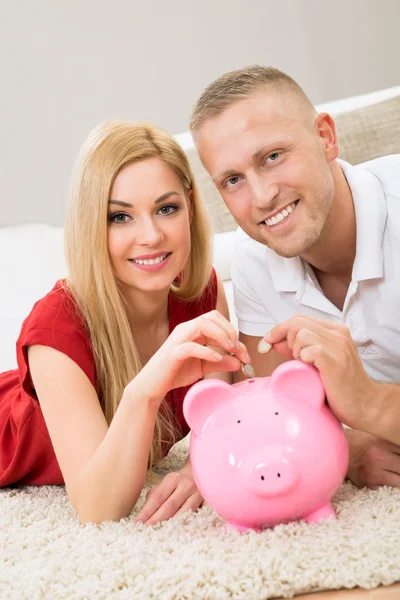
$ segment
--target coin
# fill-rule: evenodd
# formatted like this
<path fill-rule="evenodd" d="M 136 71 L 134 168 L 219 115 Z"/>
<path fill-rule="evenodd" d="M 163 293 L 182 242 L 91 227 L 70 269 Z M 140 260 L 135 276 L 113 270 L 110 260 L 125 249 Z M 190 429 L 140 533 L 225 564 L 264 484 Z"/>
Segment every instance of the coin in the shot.
<path fill-rule="evenodd" d="M 250 378 L 254 378 L 255 377 L 255 373 L 254 369 L 250 363 L 242 363 L 241 367 L 243 374 Z"/>
<path fill-rule="evenodd" d="M 268 343 L 263 339 L 262 338 L 258 344 L 258 351 L 260 354 L 264 354 L 270 351 L 272 347 L 272 345 Z"/>

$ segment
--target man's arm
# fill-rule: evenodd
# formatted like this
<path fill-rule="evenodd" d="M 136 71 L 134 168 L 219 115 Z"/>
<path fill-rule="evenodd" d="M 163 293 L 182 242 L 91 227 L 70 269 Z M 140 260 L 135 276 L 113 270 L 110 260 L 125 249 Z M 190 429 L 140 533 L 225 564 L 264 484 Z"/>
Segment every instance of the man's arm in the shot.
<path fill-rule="evenodd" d="M 298 315 L 274 328 L 265 338 L 267 342 L 285 349 L 285 355 L 291 355 L 313 365 L 319 370 L 330 407 L 336 416 L 349 427 L 372 434 L 396 445 L 400 445 L 400 386 L 391 384 L 378 383 L 371 379 L 364 368 L 356 346 L 346 326 L 303 315 Z"/>
<path fill-rule="evenodd" d="M 365 421 L 363 425 L 363 430 L 395 444 L 400 446 L 400 385 L 396 384 L 380 383 L 375 383 L 370 398 L 369 410 L 367 411 Z"/>

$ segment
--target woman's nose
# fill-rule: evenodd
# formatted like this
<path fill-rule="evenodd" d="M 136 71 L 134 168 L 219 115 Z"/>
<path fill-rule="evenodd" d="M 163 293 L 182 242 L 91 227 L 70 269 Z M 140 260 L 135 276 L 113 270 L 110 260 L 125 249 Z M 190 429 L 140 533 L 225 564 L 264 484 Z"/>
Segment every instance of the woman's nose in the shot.
<path fill-rule="evenodd" d="M 137 240 L 140 244 L 145 245 L 155 245 L 159 244 L 162 240 L 164 236 L 162 231 L 153 220 L 145 220 L 140 225 L 140 232 L 138 232 L 138 236 Z"/>

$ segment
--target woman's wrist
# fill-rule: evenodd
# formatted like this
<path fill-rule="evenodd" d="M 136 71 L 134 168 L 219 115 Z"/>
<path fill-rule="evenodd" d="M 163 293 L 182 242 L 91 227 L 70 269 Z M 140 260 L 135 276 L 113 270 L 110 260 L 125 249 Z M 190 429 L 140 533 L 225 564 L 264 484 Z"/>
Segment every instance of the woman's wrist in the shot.
<path fill-rule="evenodd" d="M 140 374 L 135 379 L 128 384 L 124 390 L 123 397 L 127 397 L 130 401 L 134 401 L 140 403 L 141 405 L 146 404 L 148 407 L 157 411 L 162 403 L 163 397 L 153 393 L 149 386 L 145 385 L 139 380 Z"/>

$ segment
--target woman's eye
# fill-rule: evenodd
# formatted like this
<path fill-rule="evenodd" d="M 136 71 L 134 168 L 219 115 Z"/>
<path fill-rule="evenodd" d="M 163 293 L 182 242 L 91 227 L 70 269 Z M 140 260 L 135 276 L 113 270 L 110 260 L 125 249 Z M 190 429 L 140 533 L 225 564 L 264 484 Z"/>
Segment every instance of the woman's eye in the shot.
<path fill-rule="evenodd" d="M 162 206 L 159 210 L 158 213 L 162 215 L 169 215 L 174 213 L 178 210 L 178 206 L 171 204 L 170 204 Z"/>
<path fill-rule="evenodd" d="M 109 220 L 110 222 L 119 223 L 126 223 L 129 218 L 130 218 L 129 215 L 122 213 L 115 213 L 109 216 Z"/>

